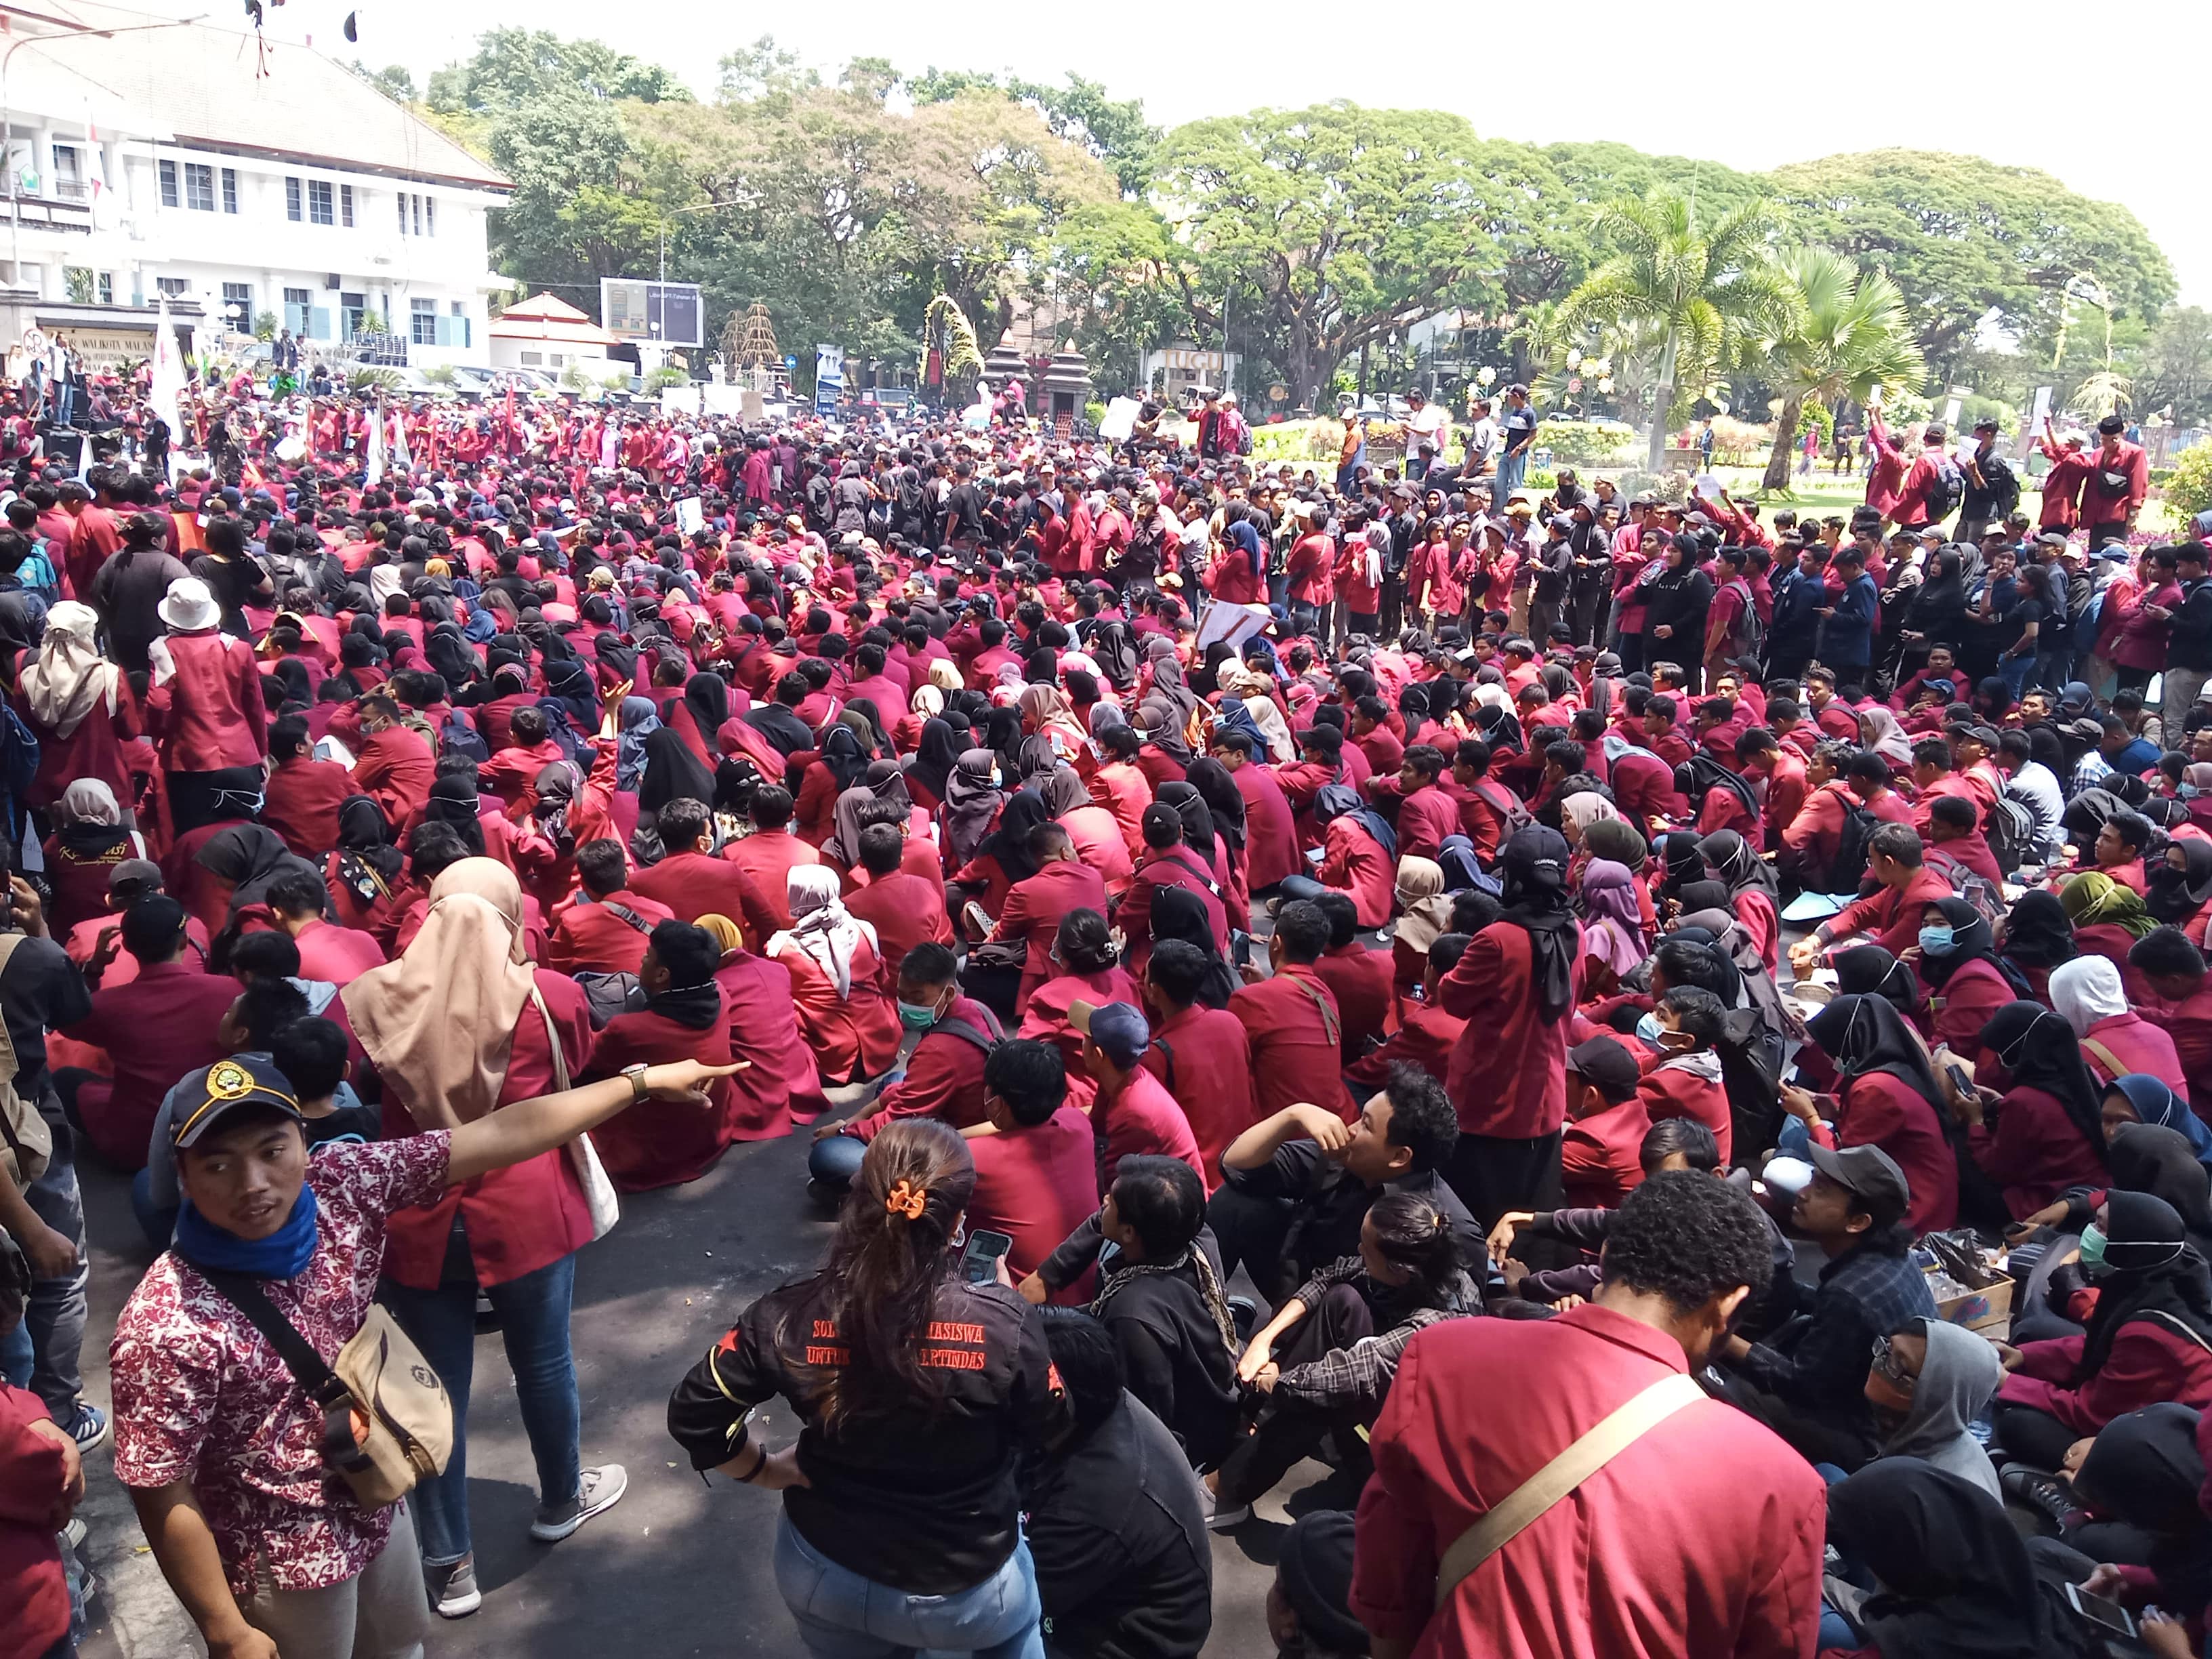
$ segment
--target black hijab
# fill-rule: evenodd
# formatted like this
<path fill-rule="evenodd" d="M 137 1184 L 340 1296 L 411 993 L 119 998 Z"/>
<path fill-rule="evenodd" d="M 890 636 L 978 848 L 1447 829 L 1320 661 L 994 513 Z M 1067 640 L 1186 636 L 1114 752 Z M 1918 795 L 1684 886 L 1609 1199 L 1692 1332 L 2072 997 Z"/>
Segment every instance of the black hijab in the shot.
<path fill-rule="evenodd" d="M 855 787 L 866 772 L 869 757 L 860 738 L 851 728 L 840 721 L 830 724 L 822 738 L 818 757 L 833 775 L 839 793 Z"/>
<path fill-rule="evenodd" d="M 2186 1134 L 2162 1124 L 2136 1122 L 2120 1125 L 2106 1146 L 2105 1157 L 2112 1188 L 2152 1194 L 2170 1205 L 2180 1217 L 2189 1237 L 2202 1255 L 2212 1244 L 2212 1181 Z"/>
<path fill-rule="evenodd" d="M 1687 799 L 1692 813 L 1699 811 L 1706 793 L 1717 787 L 1731 793 L 1755 820 L 1760 814 L 1759 802 L 1748 782 L 1708 752 L 1698 750 L 1686 762 L 1674 768 L 1674 789 Z"/>
<path fill-rule="evenodd" d="M 687 680 L 683 691 L 683 705 L 699 735 L 705 753 L 718 753 L 718 735 L 720 728 L 730 718 L 726 684 L 719 675 L 709 672 L 695 673 Z"/>
<path fill-rule="evenodd" d="M 1228 769 L 1211 756 L 1194 757 L 1186 771 L 1186 779 L 1204 800 L 1214 827 L 1232 852 L 1245 846 L 1248 839 L 1247 805 Z"/>
<path fill-rule="evenodd" d="M 1182 821 L 1186 844 L 1196 853 L 1201 863 L 1211 868 L 1216 844 L 1214 829 L 1207 805 L 1195 787 L 1186 781 L 1171 781 L 1161 786 L 1155 797 L 1157 802 L 1174 807 Z"/>
<path fill-rule="evenodd" d="M 1885 1073 L 1908 1085 L 1925 1097 L 1942 1121 L 1949 1119 L 1945 1098 L 1920 1044 L 1895 1006 L 1881 995 L 1838 996 L 1808 1022 L 1808 1034 L 1828 1057 L 1839 1075 L 1847 1080 L 1873 1073 Z"/>
<path fill-rule="evenodd" d="M 487 848 L 478 811 L 478 793 L 475 776 L 464 772 L 441 775 L 434 781 L 424 807 L 425 821 L 444 823 L 454 829 L 472 856 L 483 856 Z"/>
<path fill-rule="evenodd" d="M 1395 830 L 1382 815 L 1361 798 L 1357 791 L 1343 784 L 1330 784 L 1316 793 L 1313 811 L 1316 823 L 1326 824 L 1340 816 L 1350 815 L 1376 842 L 1386 856 L 1395 860 L 1398 851 Z"/>
<path fill-rule="evenodd" d="M 2049 1626 L 2026 1545 L 2000 1504 L 1981 1487 L 1915 1457 L 1879 1458 L 1828 1492 L 1828 1537 L 1844 1552 L 1874 1572 L 1883 1589 L 1863 1605 L 1862 1620 L 1875 1649 L 1886 1659 L 2009 1659 L 2050 1651 Z"/>
<path fill-rule="evenodd" d="M 941 802 L 945 798 L 951 773 L 965 745 L 957 737 L 951 723 L 942 717 L 932 717 L 924 722 L 910 769 L 928 793 Z"/>
<path fill-rule="evenodd" d="M 2187 866 L 2184 871 L 2173 871 L 2161 855 L 2148 871 L 2144 903 L 2148 913 L 2160 922 L 2179 926 L 2191 919 L 2212 897 L 2212 843 L 2192 837 L 2169 842 L 2169 848 L 2177 847 L 2183 851 Z"/>
<path fill-rule="evenodd" d="M 2041 1004 L 2022 1000 L 2006 1004 L 1988 1021 L 1979 1037 L 1980 1046 L 1991 1052 L 2015 1085 L 2037 1089 L 2055 1097 L 2101 1162 L 2105 1150 L 2101 1118 L 2102 1092 L 2083 1062 L 2077 1037 L 2066 1020 Z"/>
<path fill-rule="evenodd" d="M 1531 823 L 1515 832 L 1502 849 L 1498 867 L 1503 878 L 1501 920 L 1519 926 L 1530 933 L 1531 978 L 1540 1019 L 1547 1024 L 1558 1024 L 1573 1006 L 1575 957 L 1579 954 L 1579 928 L 1572 913 L 1566 878 L 1571 853 L 1559 831 Z"/>
<path fill-rule="evenodd" d="M 1926 997 L 1911 969 L 1883 947 L 1865 944 L 1837 953 L 1832 959 L 1838 975 L 1838 995 L 1877 995 L 1885 998 L 1907 1016 L 1918 1012 Z"/>
<path fill-rule="evenodd" d="M 1930 988 L 1940 989 L 1969 962 L 1981 960 L 1989 962 L 2012 983 L 2015 994 L 2027 995 L 2028 986 L 1997 958 L 1994 936 L 1986 920 L 1971 902 L 1960 897 L 1934 901 L 1927 908 L 1937 909 L 1953 929 L 1953 950 L 1941 955 L 1923 949 L 1917 969 L 1918 975 Z"/>
<path fill-rule="evenodd" d="M 2006 922 L 2002 950 L 2004 959 L 2022 969 L 2052 969 L 2077 955 L 2073 927 L 2057 894 L 2037 888 L 2026 893 L 2013 905 Z"/>
<path fill-rule="evenodd" d="M 1007 794 L 995 829 L 978 847 L 977 855 L 988 854 L 995 858 L 1010 883 L 1018 883 L 1036 874 L 1040 866 L 1028 846 L 1029 832 L 1037 825 L 1050 820 L 1051 814 L 1039 791 L 1029 787 Z"/>
<path fill-rule="evenodd" d="M 270 884 L 298 869 L 319 875 L 313 866 L 292 854 L 276 832 L 258 823 L 240 823 L 228 826 L 210 839 L 195 855 L 194 863 L 233 885 L 229 902 L 232 911 L 262 902 Z"/>
<path fill-rule="evenodd" d="M 1680 899 L 1682 886 L 1708 878 L 1700 844 L 1700 837 L 1692 830 L 1672 830 L 1661 835 L 1655 850 L 1660 854 L 1664 868 L 1655 895 L 1661 899 Z"/>
<path fill-rule="evenodd" d="M 1197 1000 L 1208 1008 L 1223 1009 L 1241 981 L 1217 947 L 1202 901 L 1190 890 L 1177 886 L 1163 886 L 1154 889 L 1150 925 L 1155 945 L 1163 940 L 1176 939 L 1192 945 L 1206 957 L 1206 970 L 1197 991 Z"/>
<path fill-rule="evenodd" d="M 2207 1470 L 2198 1448 L 2199 1412 L 2178 1402 L 2162 1402 L 2118 1416 L 2098 1433 L 2074 1483 L 2101 1511 L 2152 1535 L 2146 1563 L 2157 1577 L 2159 1599 L 2169 1606 L 2198 1608 L 2212 1595 L 2212 1529 L 2199 1500 Z"/>
<path fill-rule="evenodd" d="M 673 799 L 688 798 L 707 804 L 713 800 L 715 788 L 714 777 L 678 732 L 665 726 L 647 734 L 645 742 L 645 769 L 637 791 L 640 811 L 656 812 Z"/>
<path fill-rule="evenodd" d="M 1731 897 L 1750 891 L 1760 892 L 1778 902 L 1781 889 L 1773 866 L 1752 849 L 1741 833 L 1723 829 L 1705 836 L 1697 842 L 1697 849 L 1704 860 L 1726 884 Z"/>
<path fill-rule="evenodd" d="M 349 859 L 374 872 L 381 884 L 387 886 L 398 879 L 404 860 L 401 850 L 392 842 L 390 827 L 374 800 L 366 795 L 352 795 L 341 801 L 337 814 L 337 847 L 341 854 L 341 869 Z"/>
<path fill-rule="evenodd" d="M 568 715 L 580 734 L 589 738 L 599 731 L 603 712 L 598 702 L 590 673 L 580 659 L 572 656 L 547 658 L 543 669 L 549 698 L 556 702 Z"/>
<path fill-rule="evenodd" d="M 595 635 L 592 642 L 593 654 L 599 662 L 612 671 L 619 680 L 635 681 L 640 653 L 635 648 L 625 644 L 618 634 L 610 630 Z"/>
<path fill-rule="evenodd" d="M 2071 1382 L 2078 1388 L 2101 1370 L 2122 1325 L 2148 1319 L 2173 1334 L 2185 1328 L 2199 1341 L 2212 1344 L 2212 1278 L 2204 1259 L 2188 1243 L 2183 1218 L 2170 1204 L 2151 1194 L 2114 1188 L 2109 1191 L 2105 1273 L 2096 1281 L 2100 1293 L 2087 1323 L 2082 1356 Z"/>

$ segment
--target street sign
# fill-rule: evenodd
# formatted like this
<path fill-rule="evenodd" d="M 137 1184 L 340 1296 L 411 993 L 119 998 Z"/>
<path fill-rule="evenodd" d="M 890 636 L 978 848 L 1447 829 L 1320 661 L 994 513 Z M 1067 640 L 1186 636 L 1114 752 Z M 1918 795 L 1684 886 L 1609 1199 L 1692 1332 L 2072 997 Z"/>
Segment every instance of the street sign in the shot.
<path fill-rule="evenodd" d="M 784 358 L 784 365 L 787 371 L 795 371 L 799 364 L 799 357 L 794 354 L 787 354 Z"/>

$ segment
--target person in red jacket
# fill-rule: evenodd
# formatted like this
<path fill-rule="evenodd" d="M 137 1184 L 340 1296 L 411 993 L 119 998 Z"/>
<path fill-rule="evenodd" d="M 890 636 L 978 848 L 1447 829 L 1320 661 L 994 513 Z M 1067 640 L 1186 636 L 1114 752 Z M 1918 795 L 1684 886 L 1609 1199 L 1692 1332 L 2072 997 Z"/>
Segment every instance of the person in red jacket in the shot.
<path fill-rule="evenodd" d="M 1255 965 L 1243 969 L 1247 982 L 1229 998 L 1229 1011 L 1243 1024 L 1251 1045 L 1255 1100 L 1260 1116 L 1269 1115 L 1293 1103 L 1313 1103 L 1336 1112 L 1346 1123 L 1357 1118 L 1358 1108 L 1341 1080 L 1344 1064 L 1343 1020 L 1337 1001 L 1316 965 L 1328 946 L 1332 931 L 1327 915 L 1315 904 L 1295 901 L 1282 907 L 1268 944 L 1269 976 L 1262 977 Z"/>
<path fill-rule="evenodd" d="M 580 888 L 573 901 L 556 913 L 547 947 L 546 965 L 562 973 L 637 973 L 653 925 L 673 915 L 666 905 L 628 890 L 629 864 L 622 843 L 609 837 L 579 845 L 574 857 Z"/>
<path fill-rule="evenodd" d="M 354 792 L 373 798 L 391 823 L 401 824 L 425 807 L 436 779 L 436 760 L 420 732 L 400 724 L 400 706 L 387 694 L 378 692 L 363 697 L 359 706 L 361 737 L 353 769 Z M 556 749 L 547 758 L 556 761 L 562 757 Z"/>
<path fill-rule="evenodd" d="M 1255 896 L 1267 896 L 1286 876 L 1304 873 L 1307 868 L 1300 848 L 1295 815 L 1273 768 L 1255 760 L 1249 733 L 1231 729 L 1218 729 L 1210 738 L 1212 757 L 1230 773 L 1245 804 L 1248 892 Z"/>
<path fill-rule="evenodd" d="M 1202 1156 L 1209 1190 L 1222 1181 L 1220 1158 L 1224 1148 L 1259 1118 L 1254 1096 L 1250 1043 L 1242 1020 L 1225 1009 L 1206 1006 L 1199 996 L 1215 965 L 1198 946 L 1181 939 L 1160 940 L 1146 967 L 1141 989 L 1152 1036 L 1143 1061 L 1182 1109 Z"/>
<path fill-rule="evenodd" d="M 666 918 L 655 925 L 637 976 L 646 998 L 644 1007 L 618 1014 L 599 1032 L 581 1082 L 617 1076 L 631 1066 L 693 1059 L 714 1066 L 730 1064 L 730 1013 L 715 978 L 722 949 L 714 937 L 694 924 Z M 594 1141 L 611 1182 L 626 1193 L 688 1182 L 708 1172 L 736 1137 L 726 1078 L 705 1085 L 709 1109 L 669 1115 L 644 1102 L 617 1113 L 593 1130 Z"/>
<path fill-rule="evenodd" d="M 1365 791 L 1380 804 L 1396 799 L 1398 856 L 1435 859 L 1444 838 L 1462 832 L 1459 805 L 1438 784 L 1447 768 L 1443 753 L 1432 744 L 1419 744 L 1407 747 L 1396 777 L 1371 776 Z"/>
<path fill-rule="evenodd" d="M 319 859 L 337 844 L 338 806 L 349 797 L 360 792 L 349 769 L 340 763 L 315 757 L 306 718 L 296 714 L 280 717 L 270 728 L 269 740 L 271 764 L 264 788 L 261 821 L 277 832 L 291 852 L 304 859 Z"/>
<path fill-rule="evenodd" d="M 1838 996 L 1809 1022 L 1809 1034 L 1842 1080 L 1840 1092 L 1828 1108 L 1834 1127 L 1824 1121 L 1820 1102 L 1808 1091 L 1785 1085 L 1780 1091 L 1780 1103 L 1803 1127 L 1809 1143 L 1831 1147 L 1878 1146 L 1905 1175 L 1911 1196 L 1905 1219 L 1915 1235 L 1954 1225 L 1958 1216 L 1959 1183 L 1957 1157 L 1946 1127 L 1948 1096 L 1930 1066 L 1924 1043 L 1885 998 L 1871 994 Z"/>
<path fill-rule="evenodd" d="M 2092 553 L 2107 540 L 2126 541 L 2148 493 L 2148 457 L 2142 447 L 2125 441 L 2126 418 L 2114 412 L 2099 421 L 2100 447 L 2087 456 L 2087 474 L 2081 487 L 2080 520 L 2087 533 L 2087 546 Z"/>
<path fill-rule="evenodd" d="M 918 877 L 902 869 L 908 843 L 896 823 L 872 822 L 860 831 L 858 849 L 862 867 L 870 878 L 866 884 L 846 896 L 847 909 L 852 915 L 875 927 L 887 974 L 896 981 L 908 952 L 925 942 L 950 946 L 954 934 L 945 909 L 943 882 Z M 896 803 L 879 803 L 883 811 L 897 811 Z"/>
<path fill-rule="evenodd" d="M 1637 1091 L 1649 1123 L 1672 1117 L 1689 1118 L 1712 1133 L 1723 1166 L 1730 1161 L 1733 1120 L 1723 1083 L 1717 1051 L 1725 1012 L 1716 995 L 1697 987 L 1681 986 L 1669 989 L 1658 1001 L 1655 1010 L 1660 1028 L 1657 1054 L 1644 1071 Z"/>
<path fill-rule="evenodd" d="M 2051 465 L 2043 481 L 2039 528 L 2069 532 L 2080 522 L 2080 498 L 2092 465 L 2085 439 L 2078 433 L 2069 434 L 2063 446 L 2054 442 L 2050 417 L 2046 415 L 2037 441 L 2039 450 Z"/>
<path fill-rule="evenodd" d="M 204 580 L 188 576 L 173 582 L 156 610 L 170 633 L 149 645 L 150 684 L 148 705 L 149 731 L 158 741 L 173 828 L 179 833 L 212 822 L 227 795 L 260 796 L 266 747 L 265 716 L 258 665 L 250 646 L 219 630 L 220 611 Z"/>
<path fill-rule="evenodd" d="M 1832 943 L 1863 933 L 1896 956 L 1916 945 L 1924 911 L 1931 905 L 1954 896 L 1948 880 L 1925 866 L 1925 851 L 1918 834 L 1908 824 L 1884 823 L 1868 838 L 1868 873 L 1878 884 L 1875 892 L 1857 899 L 1791 946 L 1789 955 L 1792 965 L 1800 974 L 1811 970 Z"/>
<path fill-rule="evenodd" d="M 1548 1320 L 1449 1319 L 1417 1333 L 1405 1348 L 1371 1438 L 1374 1468 L 1359 1504 L 1350 1604 L 1379 1655 L 1578 1654 L 1629 1659 L 1729 1654 L 1742 1659 L 1796 1659 L 1813 1651 L 1820 1612 L 1826 1501 L 1821 1479 L 1778 1435 L 1692 1384 L 1745 1302 L 1772 1277 L 1767 1231 L 1748 1198 L 1702 1171 L 1657 1172 L 1630 1194 L 1607 1231 L 1601 1280 L 1587 1304 Z M 1673 1390 L 1674 1409 L 1462 1577 L 1440 1577 L 1447 1547 L 1591 1429 L 1659 1383 Z"/>
<path fill-rule="evenodd" d="M 125 745 L 140 736 L 143 714 L 123 668 L 101 656 L 95 637 L 100 617 L 90 606 L 65 600 L 52 607 L 38 652 L 21 659 L 13 703 L 39 743 L 39 768 L 26 799 L 32 808 L 48 809 L 71 783 L 84 777 L 106 783 L 127 811 L 137 798 Z"/>
<path fill-rule="evenodd" d="M 23 1656 L 64 1659 L 76 1651 L 70 1640 L 70 1599 L 58 1538 L 86 1492 L 82 1459 L 74 1438 L 55 1423 L 38 1395 L 0 1381 L 0 1628 L 9 1631 L 11 1645 Z"/>
<path fill-rule="evenodd" d="M 679 920 L 694 921 L 706 913 L 725 915 L 741 922 L 748 938 L 765 939 L 779 931 L 785 906 L 773 903 L 742 866 L 707 851 L 712 824 L 708 805 L 680 796 L 660 808 L 657 826 L 667 854 L 658 863 L 631 876 L 631 890 L 663 905 Z"/>
<path fill-rule="evenodd" d="M 1438 1003 L 1438 985 L 1464 955 L 1472 936 L 1459 932 L 1437 934 L 1424 954 L 1420 1001 L 1400 1000 L 1399 1024 L 1382 1046 L 1346 1066 L 1346 1082 L 1356 1089 L 1379 1089 L 1389 1080 L 1392 1066 L 1401 1063 L 1418 1068 L 1443 1085 L 1448 1079 L 1450 1057 L 1466 1025 L 1466 1020 L 1444 1010 Z"/>
<path fill-rule="evenodd" d="M 1050 820 L 1031 829 L 1028 846 L 1038 866 L 1037 873 L 1013 885 L 987 939 L 1001 943 L 1025 943 L 1026 954 L 1013 1006 L 1017 1018 L 1026 1011 L 1030 994 L 1057 971 L 1050 959 L 1060 921 L 1077 908 L 1107 914 L 1107 895 L 1099 873 L 1079 860 L 1073 839 L 1064 824 Z"/>

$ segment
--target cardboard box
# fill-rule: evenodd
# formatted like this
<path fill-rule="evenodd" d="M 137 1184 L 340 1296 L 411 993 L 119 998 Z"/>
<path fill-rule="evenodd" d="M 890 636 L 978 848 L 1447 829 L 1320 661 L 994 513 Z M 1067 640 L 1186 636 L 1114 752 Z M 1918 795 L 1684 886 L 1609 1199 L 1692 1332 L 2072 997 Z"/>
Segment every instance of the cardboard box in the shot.
<path fill-rule="evenodd" d="M 1941 1320 L 2002 1339 L 2008 1330 L 2016 1281 L 2000 1273 L 1993 1285 L 1947 1299 L 1939 1297 L 1936 1301 L 1937 1316 Z M 1931 1290 L 1935 1273 L 1930 1271 Z"/>

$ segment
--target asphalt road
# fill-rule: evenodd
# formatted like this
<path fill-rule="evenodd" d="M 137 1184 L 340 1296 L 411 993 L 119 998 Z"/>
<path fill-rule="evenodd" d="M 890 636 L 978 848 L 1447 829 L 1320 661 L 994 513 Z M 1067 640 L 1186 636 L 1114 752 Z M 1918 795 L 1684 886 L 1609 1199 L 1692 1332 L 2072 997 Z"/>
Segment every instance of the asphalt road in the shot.
<path fill-rule="evenodd" d="M 706 1488 L 665 1433 L 665 1402 L 675 1380 L 752 1298 L 817 1261 L 829 1236 L 828 1217 L 805 1196 L 804 1131 L 782 1140 L 734 1146 L 709 1176 L 683 1188 L 625 1198 L 620 1225 L 580 1256 L 573 1330 L 583 1408 L 584 1462 L 619 1462 L 629 1470 L 629 1490 L 619 1505 L 556 1547 L 536 1544 L 526 1534 L 536 1498 L 532 1462 L 498 1335 L 479 1338 L 470 1419 L 470 1496 L 483 1609 L 464 1620 L 435 1622 L 428 1654 L 528 1654 L 533 1659 L 605 1659 L 622 1655 L 797 1654 L 797 1637 L 772 1583 L 770 1553 L 777 1499 L 724 1483 Z M 153 1563 L 105 1448 L 88 1457 L 88 1563 L 103 1582 L 83 1651 L 88 1659 L 167 1659 L 203 1650 Z M 1206 1654 L 1236 1659 L 1270 1655 L 1262 1609 L 1285 1511 L 1357 1502 L 1320 1464 L 1304 1465 L 1234 1537 L 1215 1537 L 1215 1634 Z M 90 1169 L 83 1173 L 95 1267 L 84 1364 L 89 1397 L 107 1405 L 106 1349 L 117 1313 L 149 1258 L 131 1215 L 123 1177 Z M 780 1403 L 764 1413 L 772 1443 L 796 1432 Z"/>

